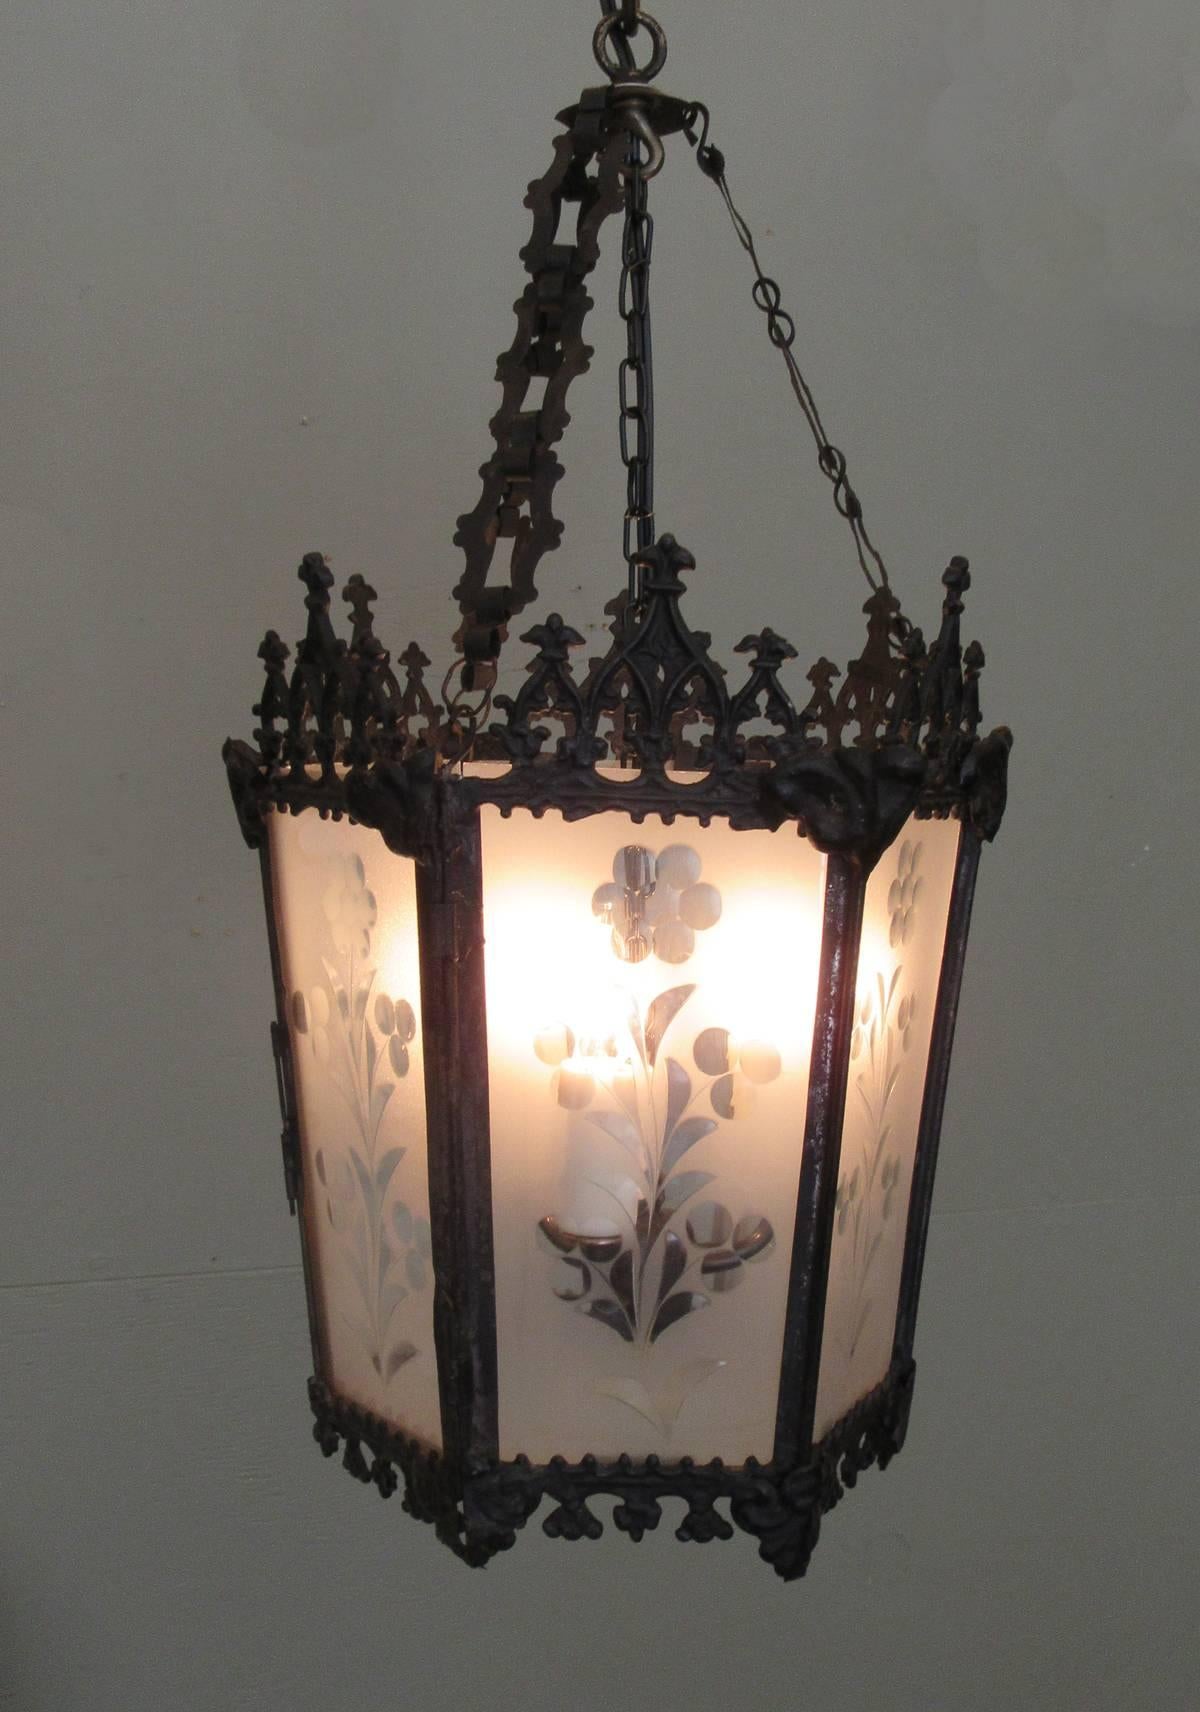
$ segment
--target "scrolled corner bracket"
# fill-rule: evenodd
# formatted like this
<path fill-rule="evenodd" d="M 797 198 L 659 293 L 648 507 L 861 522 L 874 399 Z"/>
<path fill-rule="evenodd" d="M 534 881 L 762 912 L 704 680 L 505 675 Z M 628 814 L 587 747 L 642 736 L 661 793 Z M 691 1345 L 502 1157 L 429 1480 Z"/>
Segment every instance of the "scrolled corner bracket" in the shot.
<path fill-rule="evenodd" d="M 920 750 L 908 744 L 891 743 L 877 749 L 837 748 L 827 752 L 787 748 L 760 781 L 760 803 L 767 823 L 776 828 L 789 818 L 799 821 L 811 842 L 824 853 L 845 855 L 870 869 L 890 845 L 916 807 L 927 776 L 928 762 Z"/>
<path fill-rule="evenodd" d="M 624 124 L 614 123 L 610 90 L 586 90 L 577 106 L 560 116 L 569 128 L 555 140 L 553 165 L 530 186 L 524 203 L 533 213 L 532 235 L 520 254 L 530 279 L 516 304 L 517 328 L 513 343 L 498 359 L 496 377 L 504 390 L 500 407 L 490 424 L 496 448 L 480 470 L 483 486 L 477 505 L 459 518 L 454 541 L 464 552 L 465 568 L 453 591 L 463 616 L 453 641 L 474 667 L 496 659 L 511 620 L 536 597 L 535 571 L 542 556 L 559 545 L 563 526 L 552 512 L 553 492 L 564 471 L 553 450 L 569 422 L 565 398 L 572 379 L 588 370 L 593 350 L 583 340 L 583 326 L 592 303 L 584 285 L 599 256 L 598 232 L 604 220 L 623 205 L 621 169 L 626 151 Z M 512 541 L 507 583 L 487 588 L 488 575 L 500 540 Z M 555 242 L 563 202 L 579 204 L 573 242 Z M 545 392 L 538 410 L 523 409 L 531 381 L 545 379 Z"/>
<path fill-rule="evenodd" d="M 264 777 L 262 755 L 243 740 L 229 738 L 222 746 L 222 756 L 240 830 L 247 845 L 254 851 L 261 848 L 265 835 L 265 827 L 262 810 Z"/>
<path fill-rule="evenodd" d="M 980 837 L 990 842 L 998 833 L 1006 807 L 1008 762 L 1013 740 L 1009 727 L 1001 726 L 974 742 L 963 763 L 960 779 L 966 819 Z"/>
<path fill-rule="evenodd" d="M 433 748 L 419 748 L 402 761 L 379 761 L 367 771 L 352 770 L 345 779 L 346 806 L 355 820 L 379 832 L 388 848 L 396 854 L 423 862 L 430 857 L 436 789 L 437 755 Z"/>

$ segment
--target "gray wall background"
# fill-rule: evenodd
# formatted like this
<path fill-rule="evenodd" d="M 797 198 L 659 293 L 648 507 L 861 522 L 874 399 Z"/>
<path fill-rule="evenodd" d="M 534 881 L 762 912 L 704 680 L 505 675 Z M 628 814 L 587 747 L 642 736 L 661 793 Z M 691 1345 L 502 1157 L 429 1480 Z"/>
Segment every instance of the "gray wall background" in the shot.
<path fill-rule="evenodd" d="M 698 1712 L 1194 1708 L 1197 1703 L 1196 807 L 1193 743 L 1200 297 L 1200 41 L 1191 0 L 660 1 L 673 44 L 667 86 L 709 98 L 733 184 L 801 321 L 802 354 L 914 619 L 932 624 L 949 553 L 973 559 L 968 629 L 986 644 L 985 714 L 1016 727 L 1011 814 L 982 878 L 930 1250 L 910 1446 L 831 1517 L 809 1581 L 785 1590 L 750 1545 L 552 1545 L 536 1529 L 486 1575 L 470 1575 L 406 1519 L 322 1464 L 307 1436 L 302 1290 L 278 1172 L 265 947 L 254 871 L 237 835 L 217 754 L 225 734 L 248 732 L 262 629 L 300 634 L 299 553 L 316 546 L 381 589 L 380 632 L 446 657 L 454 516 L 473 502 L 526 229 L 523 187 L 547 162 L 553 112 L 592 79 L 585 0 L 415 5 L 385 0 L 11 0 L 3 18 L 2 565 L 4 569 L 5 1164 L 0 1224 L 0 1705 L 24 1712 L 240 1712 L 372 1706 L 593 1711 L 631 1702 Z M 857 637 L 862 589 L 748 291 L 749 279 L 716 196 L 678 146 L 656 191 L 660 516 L 698 555 L 694 613 L 725 646 L 763 619 L 844 663 Z M 591 377 L 579 383 L 560 504 L 568 534 L 542 576 L 551 601 L 593 621 L 619 577 L 611 238 Z"/>

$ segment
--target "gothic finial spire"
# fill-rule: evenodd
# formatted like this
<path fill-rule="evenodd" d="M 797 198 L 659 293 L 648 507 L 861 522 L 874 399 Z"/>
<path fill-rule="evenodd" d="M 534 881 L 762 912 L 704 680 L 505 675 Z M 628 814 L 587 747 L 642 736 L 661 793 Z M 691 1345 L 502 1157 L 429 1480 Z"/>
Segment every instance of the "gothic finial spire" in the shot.
<path fill-rule="evenodd" d="M 297 663 L 326 670 L 334 664 L 342 648 L 335 634 L 330 618 L 330 591 L 335 581 L 323 554 L 310 552 L 304 555 L 296 574 L 306 587 L 305 606 L 309 615 L 306 635 L 297 650 Z"/>
<path fill-rule="evenodd" d="M 262 723 L 252 732 L 268 769 L 273 769 L 282 750 L 283 736 L 275 728 L 276 719 L 286 719 L 288 712 L 289 688 L 285 665 L 291 652 L 274 629 L 267 631 L 258 650 L 258 657 L 264 664 L 266 679 L 260 701 L 251 708 Z"/>
<path fill-rule="evenodd" d="M 357 649 L 365 636 L 373 633 L 373 614 L 371 605 L 378 597 L 376 591 L 360 573 L 353 573 L 342 591 L 342 597 L 348 604 L 352 622 L 351 650 Z"/>

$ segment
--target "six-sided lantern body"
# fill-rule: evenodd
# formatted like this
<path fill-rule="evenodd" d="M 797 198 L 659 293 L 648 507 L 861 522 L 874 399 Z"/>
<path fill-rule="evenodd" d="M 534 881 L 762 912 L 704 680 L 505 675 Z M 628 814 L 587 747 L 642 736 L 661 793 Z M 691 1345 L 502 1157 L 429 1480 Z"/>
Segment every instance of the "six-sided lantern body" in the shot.
<path fill-rule="evenodd" d="M 886 1462 L 902 1442 L 911 1388 L 913 1324 L 976 860 L 1002 809 L 1008 733 L 977 737 L 979 651 L 959 645 L 965 564 L 951 565 L 938 641 L 891 650 L 896 604 L 886 590 L 868 601 L 868 644 L 841 684 L 827 660 L 811 671 L 812 699 L 799 713 L 779 675 L 793 650 L 770 629 L 746 638 L 748 681 L 734 693 L 679 609 L 691 558 L 667 536 L 646 556 L 640 599 L 616 603 L 611 650 L 579 675 L 570 660 L 582 638 L 554 615 L 525 638 L 537 647 L 524 688 L 463 762 L 421 678 L 424 656 L 410 647 L 402 686 L 374 636 L 362 580 L 347 585 L 355 622 L 349 647 L 333 638 L 324 561 L 304 560 L 310 624 L 290 677 L 282 644 L 268 636 L 258 749 L 230 743 L 225 755 L 244 831 L 262 856 L 278 1003 L 275 1038 L 289 1190 L 300 1206 L 315 1368 L 311 1391 L 319 1443 L 386 1494 L 403 1478 L 409 1506 L 471 1563 L 487 1561 L 548 1495 L 547 1532 L 577 1539 L 601 1530 L 591 1498 L 613 1495 L 615 1524 L 636 1538 L 659 1521 L 663 1499 L 682 1498 L 681 1538 L 710 1539 L 744 1527 L 783 1576 L 804 1572 L 823 1512 L 870 1461 Z"/>

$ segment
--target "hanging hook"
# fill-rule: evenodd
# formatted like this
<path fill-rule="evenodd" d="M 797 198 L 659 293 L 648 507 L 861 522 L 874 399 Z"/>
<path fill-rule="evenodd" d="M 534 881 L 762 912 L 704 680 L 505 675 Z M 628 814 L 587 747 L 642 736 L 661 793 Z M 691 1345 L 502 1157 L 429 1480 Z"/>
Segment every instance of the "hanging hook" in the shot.
<path fill-rule="evenodd" d="M 612 91 L 614 109 L 621 122 L 630 133 L 644 144 L 648 158 L 635 164 L 625 164 L 620 168 L 622 178 L 628 178 L 634 170 L 644 179 L 652 179 L 661 169 L 665 160 L 665 150 L 661 138 L 651 122 L 641 97 L 641 85 L 615 85 Z"/>

